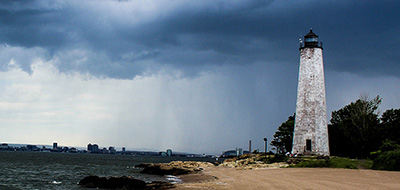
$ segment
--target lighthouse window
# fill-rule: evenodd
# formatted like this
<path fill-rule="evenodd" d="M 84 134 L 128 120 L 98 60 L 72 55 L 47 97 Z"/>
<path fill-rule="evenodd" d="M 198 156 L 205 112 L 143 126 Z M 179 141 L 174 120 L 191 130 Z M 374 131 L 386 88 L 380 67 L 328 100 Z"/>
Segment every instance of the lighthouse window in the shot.
<path fill-rule="evenodd" d="M 305 38 L 305 42 L 317 42 L 317 38 L 315 37 L 311 37 L 313 38 Z"/>

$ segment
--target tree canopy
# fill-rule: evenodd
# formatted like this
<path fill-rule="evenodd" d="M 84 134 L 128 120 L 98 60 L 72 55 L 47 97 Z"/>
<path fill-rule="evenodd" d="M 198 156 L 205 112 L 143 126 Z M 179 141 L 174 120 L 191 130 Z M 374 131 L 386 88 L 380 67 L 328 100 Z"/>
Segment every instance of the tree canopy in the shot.
<path fill-rule="evenodd" d="M 332 116 L 331 123 L 328 128 L 329 134 L 330 151 L 332 155 L 351 157 L 365 157 L 369 156 L 369 153 L 379 148 L 383 139 L 380 133 L 379 124 L 380 124 L 378 115 L 376 112 L 382 99 L 378 96 L 372 100 L 368 100 L 367 98 L 359 99 L 355 102 L 353 102 L 337 111 L 332 111 Z"/>
<path fill-rule="evenodd" d="M 393 141 L 398 144 L 400 144 L 400 109 L 389 109 L 391 110 L 387 110 L 382 114 L 381 119 L 382 130 L 382 134 L 386 140 L 387 139 Z"/>
<path fill-rule="evenodd" d="M 293 116 L 289 116 L 287 121 L 286 121 L 283 123 L 278 127 L 278 131 L 273 135 L 274 139 L 270 143 L 273 147 L 274 145 L 277 149 L 277 153 L 282 153 L 289 152 L 292 150 L 293 134 L 294 130 L 295 114 Z"/>

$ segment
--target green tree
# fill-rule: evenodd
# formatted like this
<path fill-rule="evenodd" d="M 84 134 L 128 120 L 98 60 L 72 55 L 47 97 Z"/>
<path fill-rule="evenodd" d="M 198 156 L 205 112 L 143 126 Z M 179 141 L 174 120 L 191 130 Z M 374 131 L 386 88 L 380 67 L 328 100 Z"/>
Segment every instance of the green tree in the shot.
<path fill-rule="evenodd" d="M 400 109 L 389 109 L 391 110 L 386 110 L 382 115 L 381 117 L 382 133 L 385 139 L 387 139 L 395 142 L 396 143 L 400 144 Z"/>
<path fill-rule="evenodd" d="M 277 149 L 277 153 L 283 153 L 291 151 L 292 149 L 293 136 L 295 119 L 295 115 L 288 117 L 288 120 L 283 123 L 278 127 L 278 131 L 273 135 L 274 139 L 271 141 L 270 145 L 275 146 Z"/>
<path fill-rule="evenodd" d="M 353 102 L 337 111 L 333 111 L 332 114 L 331 124 L 329 127 L 329 138 L 331 155 L 351 157 L 361 157 L 361 158 L 369 156 L 369 153 L 378 149 L 382 141 L 382 137 L 379 128 L 379 120 L 378 115 L 376 112 L 382 99 L 378 96 L 372 100 L 368 100 L 368 97 L 363 97 L 354 102 Z"/>

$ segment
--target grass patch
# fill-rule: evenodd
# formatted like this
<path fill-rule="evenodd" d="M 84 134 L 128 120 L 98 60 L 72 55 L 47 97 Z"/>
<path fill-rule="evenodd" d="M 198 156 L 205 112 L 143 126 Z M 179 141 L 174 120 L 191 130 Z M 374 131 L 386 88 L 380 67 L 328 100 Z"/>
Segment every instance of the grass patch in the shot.
<path fill-rule="evenodd" d="M 373 164 L 373 160 L 358 160 L 357 168 L 358 167 L 360 169 L 372 169 Z"/>
<path fill-rule="evenodd" d="M 329 160 L 329 167 L 334 168 L 343 168 L 354 169 L 358 169 L 358 166 L 357 168 L 358 161 L 354 159 L 345 158 L 341 157 L 334 157 L 330 159 Z"/>
<path fill-rule="evenodd" d="M 307 167 L 315 168 L 322 167 L 329 167 L 329 163 L 328 162 L 330 161 L 324 160 L 316 160 L 312 159 L 310 160 L 304 160 L 299 163 L 295 165 L 292 166 L 294 167 L 298 167 L 302 168 Z"/>
<path fill-rule="evenodd" d="M 292 165 L 289 167 L 307 167 L 316 168 L 320 167 L 329 168 L 338 168 L 357 169 L 370 169 L 372 166 L 372 161 L 370 160 L 359 160 L 340 157 L 332 157 L 329 159 L 318 159 L 314 157 L 309 157 L 311 158 L 305 158 L 297 164 Z"/>

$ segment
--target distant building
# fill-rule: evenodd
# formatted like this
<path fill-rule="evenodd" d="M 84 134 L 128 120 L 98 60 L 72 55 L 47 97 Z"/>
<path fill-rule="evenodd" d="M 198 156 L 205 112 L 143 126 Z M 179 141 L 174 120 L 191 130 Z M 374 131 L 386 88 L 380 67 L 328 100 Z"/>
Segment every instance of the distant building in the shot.
<path fill-rule="evenodd" d="M 172 156 L 172 150 L 171 149 L 167 149 L 166 154 L 168 156 Z"/>
<path fill-rule="evenodd" d="M 126 148 L 124 147 L 122 147 L 122 152 L 126 152 Z"/>
<path fill-rule="evenodd" d="M 69 148 L 67 147 L 63 147 L 62 150 L 62 152 L 69 152 Z"/>
<path fill-rule="evenodd" d="M 69 152 L 72 153 L 77 153 L 79 151 L 75 148 L 73 147 L 71 148 L 70 148 Z"/>
<path fill-rule="evenodd" d="M 245 150 L 244 152 L 242 148 L 235 148 L 237 149 L 233 150 L 224 151 L 221 156 L 224 157 L 235 157 L 240 156 L 244 154 L 249 154 L 250 152 Z"/>
<path fill-rule="evenodd" d="M 53 144 L 53 150 L 57 150 L 58 144 L 59 143 L 55 142 Z"/>
<path fill-rule="evenodd" d="M 28 151 L 38 151 L 41 149 L 35 145 L 27 145 L 26 147 Z"/>
<path fill-rule="evenodd" d="M 10 148 L 9 147 L 7 143 L 4 143 L 0 145 L 0 149 L 2 150 L 6 150 Z"/>
<path fill-rule="evenodd" d="M 93 146 L 90 142 L 87 146 L 87 150 L 88 152 L 92 152 L 93 148 Z"/>
<path fill-rule="evenodd" d="M 93 144 L 92 148 L 92 152 L 99 152 L 99 146 L 97 144 Z"/>
<path fill-rule="evenodd" d="M 159 155 L 162 156 L 167 156 L 166 152 L 159 152 Z"/>
<path fill-rule="evenodd" d="M 222 153 L 222 157 L 232 157 L 236 156 L 236 150 L 227 150 L 229 151 L 225 151 Z"/>
<path fill-rule="evenodd" d="M 115 147 L 110 146 L 108 152 L 111 154 L 115 154 L 116 152 L 116 151 Z"/>
<path fill-rule="evenodd" d="M 236 148 L 236 156 L 240 156 L 243 155 L 243 149 L 241 148 Z"/>
<path fill-rule="evenodd" d="M 100 152 L 99 147 L 97 144 L 92 144 L 90 142 L 87 146 L 87 151 L 90 153 L 99 153 Z"/>

